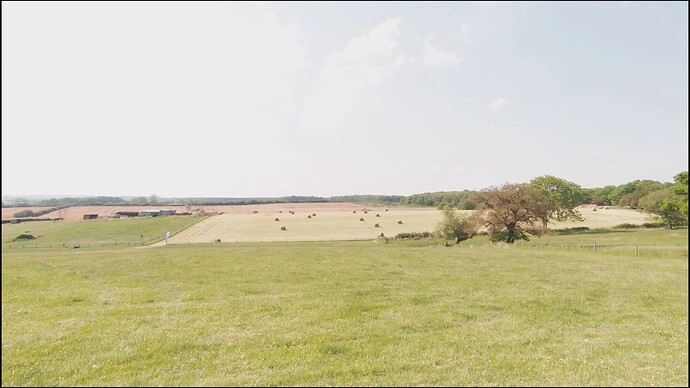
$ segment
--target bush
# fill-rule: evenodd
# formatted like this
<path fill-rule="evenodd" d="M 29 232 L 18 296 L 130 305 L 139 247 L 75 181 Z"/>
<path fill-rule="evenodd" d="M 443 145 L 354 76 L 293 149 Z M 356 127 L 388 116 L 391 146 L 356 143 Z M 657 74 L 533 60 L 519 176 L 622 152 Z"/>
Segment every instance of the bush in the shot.
<path fill-rule="evenodd" d="M 430 232 L 425 232 L 406 232 L 400 233 L 395 236 L 395 239 L 428 239 L 433 237 L 433 234 Z"/>
<path fill-rule="evenodd" d="M 565 228 L 557 230 L 554 230 L 555 234 L 562 235 L 567 235 L 581 233 L 586 232 L 590 230 L 590 228 L 586 227 L 575 227 L 571 228 Z"/>
<path fill-rule="evenodd" d="M 23 210 L 13 214 L 14 217 L 19 218 L 34 217 L 35 215 L 35 213 L 33 211 L 29 210 Z"/>
<path fill-rule="evenodd" d="M 639 228 L 639 225 L 632 224 L 628 223 L 622 223 L 624 224 L 620 224 L 613 227 L 613 229 L 634 229 Z"/>
<path fill-rule="evenodd" d="M 656 222 L 652 223 L 643 223 L 641 226 L 644 228 L 665 228 L 666 226 L 667 225 L 663 222 Z"/>

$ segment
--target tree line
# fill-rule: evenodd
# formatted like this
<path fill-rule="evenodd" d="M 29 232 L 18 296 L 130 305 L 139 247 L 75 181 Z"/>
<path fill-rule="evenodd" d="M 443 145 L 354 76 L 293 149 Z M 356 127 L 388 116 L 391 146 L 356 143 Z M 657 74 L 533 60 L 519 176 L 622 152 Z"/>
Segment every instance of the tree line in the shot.
<path fill-rule="evenodd" d="M 584 220 L 577 209 L 578 205 L 591 200 L 591 193 L 574 183 L 552 176 L 545 175 L 533 179 L 529 182 L 519 184 L 507 183 L 501 186 L 492 187 L 473 193 L 468 200 L 473 203 L 475 212 L 468 216 L 459 215 L 451 205 L 444 208 L 444 220 L 437 226 L 436 235 L 447 240 L 452 240 L 456 244 L 468 239 L 481 232 L 487 233 L 491 241 L 512 243 L 518 240 L 528 240 L 530 236 L 536 236 L 547 232 L 549 221 Z M 608 194 L 609 200 L 618 198 L 618 204 L 626 203 L 631 206 L 630 202 L 634 199 L 636 208 L 661 217 L 667 228 L 688 224 L 688 172 L 684 171 L 674 176 L 674 184 L 654 184 L 649 181 L 636 181 L 617 187 Z"/>

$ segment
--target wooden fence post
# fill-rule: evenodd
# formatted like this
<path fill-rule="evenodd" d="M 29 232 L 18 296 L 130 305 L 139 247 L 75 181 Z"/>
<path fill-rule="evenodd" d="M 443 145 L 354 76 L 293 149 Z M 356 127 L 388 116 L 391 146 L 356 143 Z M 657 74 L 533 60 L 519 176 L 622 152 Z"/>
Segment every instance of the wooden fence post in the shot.
<path fill-rule="evenodd" d="M 597 247 L 596 243 L 595 245 L 594 243 L 594 253 L 596 253 Z"/>

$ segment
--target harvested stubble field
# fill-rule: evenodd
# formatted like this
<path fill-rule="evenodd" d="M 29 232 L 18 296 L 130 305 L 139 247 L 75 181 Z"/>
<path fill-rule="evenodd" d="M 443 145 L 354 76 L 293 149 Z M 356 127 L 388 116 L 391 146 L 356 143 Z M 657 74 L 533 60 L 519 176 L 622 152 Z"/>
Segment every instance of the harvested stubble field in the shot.
<path fill-rule="evenodd" d="M 366 215 L 361 204 L 342 211 L 339 206 L 318 208 L 305 206 L 291 214 L 288 209 L 277 206 L 258 205 L 243 212 L 237 211 L 231 214 L 224 214 L 213 216 L 172 237 L 169 243 L 209 243 L 219 239 L 223 242 L 294 241 L 350 240 L 373 239 L 382 233 L 387 237 L 393 237 L 398 233 L 432 231 L 443 218 L 442 212 L 433 208 L 414 208 L 392 207 L 387 211 L 383 208 L 371 208 Z M 610 227 L 624 223 L 639 224 L 655 220 L 647 215 L 631 209 L 611 209 L 597 211 L 581 210 L 585 222 L 556 222 L 549 225 L 551 229 L 581 226 L 596 228 Z M 468 214 L 472 211 L 460 211 L 460 213 Z M 314 212 L 318 215 L 308 219 Z M 287 230 L 281 230 L 281 226 L 285 226 Z M 381 227 L 374 227 L 378 223 Z"/>
<path fill-rule="evenodd" d="M 382 233 L 386 236 L 392 237 L 401 232 L 432 231 L 442 219 L 442 213 L 434 209 L 408 209 L 402 208 L 370 210 L 365 214 L 360 206 L 356 213 L 352 211 L 319 211 L 315 209 L 294 210 L 294 215 L 286 211 L 281 212 L 275 210 L 271 212 L 224 214 L 213 216 L 172 237 L 169 243 L 207 243 L 219 239 L 223 242 L 290 241 L 351 240 L 374 239 Z M 283 225 L 287 230 L 280 230 Z"/>

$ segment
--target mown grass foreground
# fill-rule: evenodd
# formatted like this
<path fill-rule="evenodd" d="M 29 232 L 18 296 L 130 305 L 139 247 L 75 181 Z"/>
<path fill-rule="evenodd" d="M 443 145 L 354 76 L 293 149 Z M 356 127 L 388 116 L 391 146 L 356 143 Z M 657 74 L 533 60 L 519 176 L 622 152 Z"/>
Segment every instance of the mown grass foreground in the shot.
<path fill-rule="evenodd" d="M 656 258 L 511 247 L 448 248 L 400 242 L 359 241 L 178 245 L 148 248 L 19 249 L 2 251 L 2 385 L 147 385 L 304 385 L 473 385 L 567 385 L 688 386 L 688 256 Z"/>

